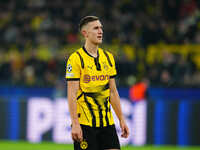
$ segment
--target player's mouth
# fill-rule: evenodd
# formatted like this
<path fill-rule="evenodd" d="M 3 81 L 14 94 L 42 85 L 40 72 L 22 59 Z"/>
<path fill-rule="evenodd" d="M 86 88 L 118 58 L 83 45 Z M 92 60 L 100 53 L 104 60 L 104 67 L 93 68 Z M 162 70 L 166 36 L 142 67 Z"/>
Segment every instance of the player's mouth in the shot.
<path fill-rule="evenodd" d="M 101 40 L 102 38 L 102 36 L 97 36 L 97 38 Z"/>

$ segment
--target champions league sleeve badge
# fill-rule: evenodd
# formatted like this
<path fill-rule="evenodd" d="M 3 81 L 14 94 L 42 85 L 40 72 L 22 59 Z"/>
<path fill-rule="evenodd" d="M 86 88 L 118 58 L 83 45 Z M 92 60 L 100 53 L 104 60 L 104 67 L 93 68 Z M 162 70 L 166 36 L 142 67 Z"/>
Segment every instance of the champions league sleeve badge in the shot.
<path fill-rule="evenodd" d="M 72 66 L 73 65 L 69 64 L 67 66 L 67 71 L 70 72 L 72 71 Z"/>

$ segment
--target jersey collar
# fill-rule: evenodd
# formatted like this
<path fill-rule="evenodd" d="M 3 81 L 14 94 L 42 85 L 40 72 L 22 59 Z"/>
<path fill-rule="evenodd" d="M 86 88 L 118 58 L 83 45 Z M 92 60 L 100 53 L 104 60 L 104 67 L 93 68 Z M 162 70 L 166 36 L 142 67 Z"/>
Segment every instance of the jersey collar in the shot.
<path fill-rule="evenodd" d="M 82 48 L 86 54 L 93 58 L 98 58 L 99 56 L 99 48 L 97 51 L 97 57 L 93 57 L 93 56 L 89 54 L 85 47 L 83 46 Z"/>

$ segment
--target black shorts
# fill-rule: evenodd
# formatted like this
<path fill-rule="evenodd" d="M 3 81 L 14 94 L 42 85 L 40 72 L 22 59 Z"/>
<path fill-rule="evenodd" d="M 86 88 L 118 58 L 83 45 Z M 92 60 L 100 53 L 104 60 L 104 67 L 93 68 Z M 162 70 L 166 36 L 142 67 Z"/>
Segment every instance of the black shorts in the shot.
<path fill-rule="evenodd" d="M 84 140 L 80 143 L 75 141 L 74 144 L 74 150 L 96 150 L 113 149 L 120 149 L 120 145 L 119 140 L 117 135 L 116 130 L 114 125 L 100 128 L 96 127 L 91 127 L 83 125 L 81 125 L 81 126 L 83 133 L 83 138 Z"/>

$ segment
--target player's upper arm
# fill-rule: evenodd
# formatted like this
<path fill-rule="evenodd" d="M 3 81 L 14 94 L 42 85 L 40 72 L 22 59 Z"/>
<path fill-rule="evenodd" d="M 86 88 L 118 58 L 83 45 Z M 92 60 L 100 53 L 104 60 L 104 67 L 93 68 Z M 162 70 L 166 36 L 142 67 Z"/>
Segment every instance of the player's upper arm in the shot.
<path fill-rule="evenodd" d="M 73 53 L 69 58 L 66 65 L 66 75 L 65 77 L 67 81 L 75 81 L 80 80 L 80 75 L 81 71 L 80 64 L 80 60 L 77 54 L 75 53 Z"/>
<path fill-rule="evenodd" d="M 116 79 L 112 78 L 109 80 L 109 85 L 110 91 L 111 93 L 116 91 L 117 90 L 115 80 Z"/>
<path fill-rule="evenodd" d="M 67 94 L 68 92 L 68 97 L 74 97 L 72 95 L 74 94 L 75 97 L 80 87 L 79 81 L 67 81 L 67 92 L 68 90 Z"/>

